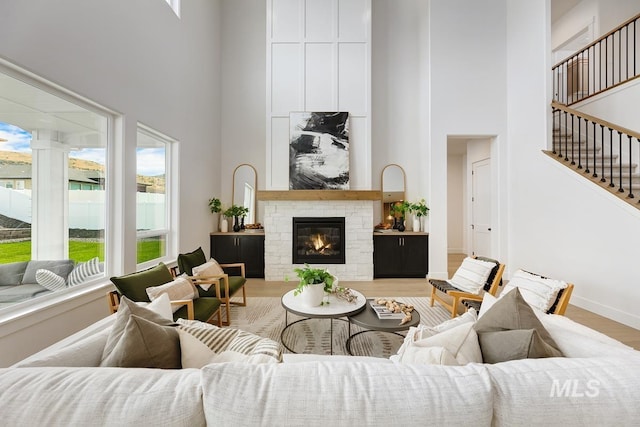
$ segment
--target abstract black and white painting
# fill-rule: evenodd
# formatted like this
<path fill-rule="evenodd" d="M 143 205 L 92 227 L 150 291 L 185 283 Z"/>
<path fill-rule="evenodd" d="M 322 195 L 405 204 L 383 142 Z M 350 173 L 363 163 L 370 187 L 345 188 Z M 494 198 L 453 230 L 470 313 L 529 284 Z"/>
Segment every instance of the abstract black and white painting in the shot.
<path fill-rule="evenodd" d="M 349 189 L 349 112 L 290 112 L 290 137 L 289 188 L 293 190 L 312 189 L 335 189 L 342 190 Z"/>

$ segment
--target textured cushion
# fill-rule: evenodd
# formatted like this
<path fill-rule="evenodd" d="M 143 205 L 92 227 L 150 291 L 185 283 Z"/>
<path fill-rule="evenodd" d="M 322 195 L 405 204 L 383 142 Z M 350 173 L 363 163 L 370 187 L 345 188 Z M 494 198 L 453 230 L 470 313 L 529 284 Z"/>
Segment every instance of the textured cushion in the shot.
<path fill-rule="evenodd" d="M 449 282 L 454 286 L 460 290 L 474 294 L 479 294 L 484 287 L 491 272 L 496 264 L 492 262 L 483 261 L 469 257 L 466 257 Z"/>
<path fill-rule="evenodd" d="M 191 426 L 204 427 L 205 423 L 200 370 L 168 370 L 101 368 L 30 368 L 14 369 L 0 369 L 0 383 L 2 387 L 2 426 Z"/>
<path fill-rule="evenodd" d="M 100 275 L 103 271 L 98 257 L 95 257 L 86 262 L 78 264 L 69 275 L 67 282 L 68 282 L 68 286 L 75 286 L 84 282 L 90 277 Z"/>
<path fill-rule="evenodd" d="M 173 281 L 173 277 L 165 264 L 160 263 L 156 266 L 142 271 L 118 277 L 111 277 L 111 280 L 121 294 L 133 301 L 140 302 L 151 302 L 146 292 L 146 287 L 161 285 Z"/>
<path fill-rule="evenodd" d="M 184 300 L 191 300 L 198 297 L 198 293 L 193 284 L 190 280 L 180 277 L 168 283 L 158 286 L 146 288 L 147 294 L 152 301 L 159 297 L 161 295 L 166 294 L 171 301 Z M 173 306 L 173 313 L 181 307 L 177 306 Z"/>
<path fill-rule="evenodd" d="M 204 323 L 181 319 L 177 320 L 179 330 L 189 333 L 209 349 L 210 353 L 207 358 L 199 345 L 195 350 L 201 353 L 197 358 L 201 362 L 206 360 L 210 363 L 218 363 L 230 361 L 250 363 L 277 363 L 282 361 L 282 348 L 280 344 L 270 339 L 243 331 L 229 328 L 222 328 Z M 181 338 L 181 342 L 189 343 L 192 341 Z M 185 367 L 199 367 L 203 366 L 190 365 Z"/>
<path fill-rule="evenodd" d="M 562 355 L 558 347 L 535 314 L 532 308 L 525 302 L 518 289 L 516 288 L 497 301 L 474 325 L 478 335 L 483 358 L 486 363 L 495 363 L 520 357 L 520 358 L 561 357 Z M 496 332 L 511 331 L 514 330 L 535 330 L 536 333 L 524 333 L 496 334 Z M 522 351 L 524 347 L 528 348 L 527 352 Z"/>
<path fill-rule="evenodd" d="M 473 364 L 457 367 L 446 367 L 427 365 L 408 365 L 393 363 L 370 363 L 330 361 L 305 363 L 248 365 L 235 363 L 207 365 L 202 370 L 204 407 L 208 425 L 233 425 L 254 426 L 285 425 L 310 427 L 343 426 L 377 426 L 426 424 L 433 425 L 468 425 L 471 419 L 474 425 L 483 426 L 491 425 L 493 410 L 493 399 L 491 381 L 482 365 Z M 252 403 L 244 405 L 238 404 L 238 396 L 242 396 L 242 401 Z"/>
<path fill-rule="evenodd" d="M 22 282 L 24 284 L 37 284 L 36 273 L 38 269 L 45 269 L 51 271 L 66 280 L 68 276 L 74 267 L 74 260 L 54 260 L 52 261 L 30 260 L 26 268 Z"/>
<path fill-rule="evenodd" d="M 131 315 L 135 315 L 162 326 L 167 326 L 173 324 L 172 320 L 170 320 L 155 312 L 144 307 L 138 305 L 128 299 L 127 297 L 123 296 L 120 301 L 120 304 L 117 312 L 115 321 L 112 327 L 103 352 L 102 360 L 106 359 L 115 348 L 123 334 Z"/>
<path fill-rule="evenodd" d="M 169 326 L 162 326 L 135 315 L 131 315 L 118 342 L 108 356 L 102 360 L 100 367 L 115 367 L 177 369 L 181 369 L 181 357 L 180 340 L 176 328 Z"/>
<path fill-rule="evenodd" d="M 25 261 L 26 262 L 17 262 L 5 264 L 0 264 L 0 286 L 13 286 L 21 284 L 27 266 L 29 262 Z"/>
<path fill-rule="evenodd" d="M 424 364 L 436 363 L 452 365 L 464 365 L 468 363 L 482 363 L 482 354 L 480 351 L 477 334 L 473 328 L 474 324 L 470 322 L 465 322 L 455 327 L 427 338 L 415 341 L 406 348 L 396 361 L 403 363 L 426 363 Z"/>
<path fill-rule="evenodd" d="M 588 358 L 584 359 L 558 358 L 516 361 L 486 366 L 492 378 L 493 387 L 494 413 L 493 426 L 608 426 L 612 425 L 631 426 L 638 426 L 638 402 L 640 402 L 640 358 Z"/>
<path fill-rule="evenodd" d="M 65 279 L 59 276 L 53 272 L 45 269 L 40 269 L 36 271 L 36 280 L 38 284 L 50 290 L 54 291 L 61 290 L 66 288 L 66 283 Z"/>
<path fill-rule="evenodd" d="M 55 366 L 60 367 L 96 367 L 100 365 L 104 348 L 109 334 L 109 329 L 105 329 L 99 332 L 52 353 L 47 353 L 40 357 L 30 358 L 25 361 L 17 363 L 14 367 L 51 367 Z"/>
<path fill-rule="evenodd" d="M 192 268 L 204 264 L 206 261 L 206 257 L 201 247 L 192 252 L 184 254 L 179 254 L 177 260 L 178 265 L 180 272 L 185 273 L 189 276 L 193 275 Z"/>
<path fill-rule="evenodd" d="M 566 288 L 568 284 L 564 281 L 545 278 L 541 276 L 521 270 L 517 270 L 511 278 L 503 290 L 502 294 L 507 293 L 515 287 L 519 288 L 524 300 L 533 307 L 545 313 L 549 310 L 556 300 L 560 291 Z"/>

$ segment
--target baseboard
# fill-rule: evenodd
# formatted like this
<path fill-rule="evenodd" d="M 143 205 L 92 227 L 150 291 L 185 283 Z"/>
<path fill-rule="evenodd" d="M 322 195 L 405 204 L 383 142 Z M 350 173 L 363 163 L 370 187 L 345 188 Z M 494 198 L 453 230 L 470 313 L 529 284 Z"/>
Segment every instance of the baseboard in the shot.
<path fill-rule="evenodd" d="M 617 309 L 585 298 L 572 295 L 570 303 L 571 304 L 584 309 L 631 327 L 640 330 L 640 316 L 626 312 L 621 311 Z"/>
<path fill-rule="evenodd" d="M 450 277 L 448 277 L 448 272 L 434 272 L 430 271 L 427 275 L 427 279 L 431 278 L 436 279 L 442 280 L 446 280 Z"/>

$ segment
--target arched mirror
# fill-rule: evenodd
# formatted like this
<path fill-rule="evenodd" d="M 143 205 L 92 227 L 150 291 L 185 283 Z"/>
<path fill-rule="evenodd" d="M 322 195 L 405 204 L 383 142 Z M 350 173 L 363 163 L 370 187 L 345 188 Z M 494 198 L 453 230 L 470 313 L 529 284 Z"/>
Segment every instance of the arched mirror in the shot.
<path fill-rule="evenodd" d="M 233 194 L 232 204 L 239 206 L 243 206 L 249 209 L 245 219 L 245 224 L 252 224 L 256 222 L 257 215 L 256 210 L 257 171 L 252 165 L 246 164 L 240 164 L 234 169 L 233 177 L 232 196 Z"/>
<path fill-rule="evenodd" d="M 384 223 L 393 224 L 393 220 L 394 214 L 391 207 L 396 203 L 405 200 L 405 188 L 406 182 L 405 173 L 402 167 L 396 164 L 389 164 L 383 168 L 381 175 L 382 205 L 382 222 Z"/>

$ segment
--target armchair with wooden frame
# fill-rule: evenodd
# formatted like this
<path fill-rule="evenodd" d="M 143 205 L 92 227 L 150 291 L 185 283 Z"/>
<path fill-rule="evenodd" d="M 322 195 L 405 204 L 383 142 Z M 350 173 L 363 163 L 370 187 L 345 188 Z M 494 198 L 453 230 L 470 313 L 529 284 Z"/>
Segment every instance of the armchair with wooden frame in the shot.
<path fill-rule="evenodd" d="M 151 302 L 146 291 L 147 287 L 159 286 L 171 282 L 174 278 L 169 269 L 162 262 L 149 269 L 123 276 L 110 278 L 117 290 L 108 291 L 107 296 L 108 305 L 111 313 L 115 313 L 119 307 L 122 294 L 134 302 Z M 199 284 L 207 282 L 213 288 L 211 292 L 213 296 L 201 297 L 195 299 L 171 300 L 172 307 L 179 307 L 174 313 L 174 320 L 182 318 L 210 323 L 216 318 L 218 326 L 222 326 L 221 308 L 222 299 L 214 295 L 220 295 L 220 278 L 199 278 Z"/>
<path fill-rule="evenodd" d="M 505 267 L 505 265 L 496 260 L 488 258 L 474 256 L 473 258 L 483 261 L 495 263 L 495 267 L 491 271 L 479 294 L 475 294 L 461 290 L 452 285 L 448 280 L 429 279 L 429 282 L 432 286 L 430 306 L 433 306 L 435 301 L 437 301 L 451 312 L 451 317 L 454 318 L 457 314 L 458 303 L 463 299 L 481 301 L 483 293 L 487 292 L 494 296 L 502 282 L 502 277 Z M 444 298 L 437 294 L 438 290 L 451 298 L 451 303 Z"/>
<path fill-rule="evenodd" d="M 173 268 L 174 275 L 185 274 L 197 285 L 204 284 L 201 280 L 219 280 L 220 284 L 220 298 L 225 307 L 225 315 L 222 324 L 229 325 L 231 321 L 230 316 L 230 305 L 246 306 L 246 291 L 245 286 L 246 282 L 245 269 L 245 263 L 238 263 L 218 264 L 225 272 L 219 275 L 195 276 L 193 273 L 193 268 L 206 263 L 207 261 L 202 248 L 199 248 L 192 252 L 184 254 L 179 254 L 177 259 L 178 269 Z M 212 296 L 212 290 L 206 290 L 201 286 L 195 286 L 198 290 L 200 297 Z M 235 294 L 242 289 L 242 302 L 231 301 L 231 297 Z M 228 274 L 232 272 L 237 274 Z"/>

